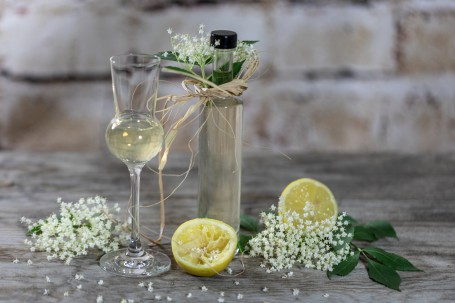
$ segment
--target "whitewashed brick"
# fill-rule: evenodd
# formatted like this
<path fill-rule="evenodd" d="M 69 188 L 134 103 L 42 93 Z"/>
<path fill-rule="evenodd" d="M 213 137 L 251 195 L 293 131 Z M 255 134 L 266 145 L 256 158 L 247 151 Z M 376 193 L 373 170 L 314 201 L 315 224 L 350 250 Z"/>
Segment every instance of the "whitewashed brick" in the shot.
<path fill-rule="evenodd" d="M 440 152 L 455 151 L 455 96 L 455 75 L 432 77 L 407 78 L 403 77 L 384 80 L 321 80 L 312 82 L 267 80 L 252 82 L 250 88 L 243 97 L 245 106 L 244 119 L 244 131 L 245 151 L 258 151 L 268 148 L 285 152 L 294 151 L 341 151 L 354 152 L 365 151 Z M 88 82 L 69 82 L 32 84 L 7 80 L 0 77 L 1 92 L 0 113 L 0 147 L 5 148 L 36 150 L 105 150 L 104 135 L 105 127 L 114 114 L 110 81 Z M 194 135 L 198 127 L 197 120 L 181 131 L 174 145 L 174 151 L 189 152 L 188 142 Z M 181 92 L 172 84 L 162 82 L 159 95 Z M 198 141 L 194 139 L 192 146 L 196 151 Z"/>
<path fill-rule="evenodd" d="M 400 0 L 396 2 L 398 3 L 400 9 L 408 10 L 421 11 L 434 11 L 447 10 L 447 9 L 451 10 L 455 9 L 455 1 L 451 0 Z"/>
<path fill-rule="evenodd" d="M 143 12 L 119 5 L 118 1 L 99 2 L 95 1 L 81 2 L 69 0 L 44 0 L 39 3 L 27 1 L 27 5 L 11 4 L 4 11 L 0 23 L 0 54 L 2 69 L 15 76 L 47 77 L 77 75 L 104 75 L 109 73 L 109 57 L 114 54 L 126 53 L 132 51 L 147 53 L 153 53 L 170 48 L 169 36 L 166 31 L 169 26 L 179 32 L 196 34 L 200 24 L 207 24 L 207 31 L 223 28 L 237 31 L 240 39 L 249 40 L 266 38 L 266 28 L 262 10 L 257 6 L 242 5 L 198 6 L 191 8 L 177 8 L 148 12 Z"/>
<path fill-rule="evenodd" d="M 282 5 L 274 11 L 274 37 L 267 49 L 271 50 L 275 57 L 274 64 L 275 69 L 285 71 L 351 69 L 361 71 L 389 71 L 395 69 L 394 50 L 394 22 L 390 8 L 385 5 L 374 5 L 368 6 L 326 6 Z"/>
<path fill-rule="evenodd" d="M 159 14 L 147 13 L 121 6 L 118 1 L 89 1 L 85 2 L 66 0 L 61 1 L 43 0 L 38 3 L 33 0 L 26 5 L 12 4 L 4 10 L 0 23 L 0 56 L 2 60 L 2 69 L 15 76 L 26 76 L 38 78 L 79 75 L 85 76 L 108 75 L 110 70 L 109 63 L 109 57 L 113 55 L 131 52 L 154 53 L 160 50 L 168 38 L 165 34 L 168 24 L 162 22 L 164 17 Z"/>
<path fill-rule="evenodd" d="M 272 81 L 268 83 L 255 84 L 248 93 L 250 100 L 246 101 L 245 137 L 246 141 L 257 147 L 267 147 L 284 151 L 304 151 L 325 150 L 340 151 L 367 150 L 375 146 L 375 139 L 371 126 L 371 122 L 379 113 L 380 103 L 372 102 L 374 98 L 365 94 L 364 83 L 355 81 L 341 82 L 330 80 L 312 82 L 290 81 Z"/>
<path fill-rule="evenodd" d="M 455 25 L 455 5 L 441 9 L 430 8 L 423 10 L 409 9 L 400 15 L 399 28 L 398 51 L 399 71 L 406 73 L 431 73 L 449 71 L 455 71 L 455 37 L 454 33 Z"/>
<path fill-rule="evenodd" d="M 426 76 L 415 78 L 403 78 L 397 83 L 390 81 L 389 86 L 394 86 L 400 89 L 401 93 L 394 96 L 389 94 L 384 101 L 381 117 L 383 130 L 378 130 L 380 135 L 379 139 L 385 150 L 394 150 L 410 152 L 442 152 L 455 151 L 455 103 L 455 75 L 444 75 L 442 76 Z"/>
<path fill-rule="evenodd" d="M 186 7 L 169 7 L 162 10 L 143 12 L 121 5 L 118 1 L 28 0 L 0 0 L 0 68 L 15 76 L 31 76 L 37 79 L 59 76 L 109 76 L 108 56 L 129 51 L 153 53 L 170 47 L 166 30 L 169 26 L 177 32 L 195 33 L 202 22 L 208 31 L 222 28 L 237 31 L 240 39 L 257 39 L 263 64 L 258 76 L 272 66 L 271 72 L 250 84 L 250 88 L 243 97 L 245 105 L 244 125 L 245 151 L 260 150 L 264 147 L 285 151 L 367 151 L 438 152 L 455 151 L 455 66 L 453 37 L 455 1 L 445 0 L 430 1 L 414 0 L 374 3 L 368 6 L 341 5 L 292 5 L 283 3 L 198 5 Z M 0 148 L 43 150 L 105 150 L 104 129 L 113 114 L 111 85 L 107 77 L 102 81 L 46 82 L 28 83 L 0 78 Z M 187 143 L 199 126 L 196 122 L 182 130 L 175 142 L 175 151 L 188 151 Z M 177 80 L 161 81 L 159 94 L 183 93 Z M 345 69 L 362 72 L 352 74 L 352 78 L 336 79 L 336 72 Z M 300 80 L 304 71 L 319 71 L 314 81 Z M 398 67 L 401 75 L 393 75 Z M 396 23 L 399 35 L 395 36 Z M 395 54 L 399 60 L 396 68 Z"/>
<path fill-rule="evenodd" d="M 273 81 L 262 83 L 254 83 L 247 95 L 245 121 L 245 140 L 257 147 L 268 147 L 281 150 L 306 151 L 391 151 L 410 152 L 451 151 L 455 150 L 455 89 L 452 84 L 455 80 L 453 75 L 418 78 L 396 78 L 385 80 L 324 80 L 311 82 L 289 81 Z"/>
<path fill-rule="evenodd" d="M 111 86 L 108 81 L 88 82 L 62 82 L 33 84 L 29 83 L 13 81 L 0 77 L 1 100 L 0 105 L 0 148 L 29 150 L 50 151 L 72 150 L 77 151 L 89 151 L 105 149 L 104 131 L 109 121 L 114 115 Z"/>

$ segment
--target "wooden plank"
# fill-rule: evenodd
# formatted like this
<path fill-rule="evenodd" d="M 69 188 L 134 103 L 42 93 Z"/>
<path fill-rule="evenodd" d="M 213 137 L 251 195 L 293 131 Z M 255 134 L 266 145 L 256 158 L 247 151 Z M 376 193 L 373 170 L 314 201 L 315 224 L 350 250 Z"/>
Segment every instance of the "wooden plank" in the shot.
<path fill-rule="evenodd" d="M 102 271 L 96 263 L 102 253 L 94 252 L 88 256 L 74 260 L 69 267 L 56 261 L 48 262 L 44 253 L 30 253 L 24 244 L 25 228 L 18 222 L 21 216 L 42 218 L 57 210 L 56 197 L 69 201 L 98 194 L 107 197 L 112 203 L 118 202 L 125 210 L 129 193 L 129 182 L 126 168 L 108 155 L 64 153 L 38 154 L 2 151 L 0 155 L 0 292 L 0 302 L 95 302 L 98 295 L 102 295 L 105 302 L 119 302 L 121 298 L 133 299 L 137 302 L 154 301 L 157 294 L 165 301 L 167 296 L 175 302 L 217 302 L 220 297 L 230 302 L 452 302 L 455 295 L 455 233 L 455 155 L 337 154 L 292 154 L 292 161 L 278 155 L 268 154 L 249 154 L 244 158 L 242 209 L 246 213 L 256 215 L 273 204 L 287 183 L 299 177 L 311 177 L 321 180 L 332 189 L 342 209 L 362 220 L 389 219 L 396 228 L 400 240 L 382 240 L 376 245 L 407 257 L 425 273 L 402 273 L 402 292 L 396 292 L 370 281 L 363 266 L 359 265 L 351 275 L 328 280 L 323 272 L 295 268 L 293 277 L 282 279 L 282 273 L 267 274 L 259 266 L 260 260 L 238 256 L 231 265 L 235 273 L 241 272 L 243 259 L 245 272 L 237 276 L 226 274 L 209 278 L 200 278 L 187 275 L 173 262 L 171 271 L 159 277 L 142 280 L 154 282 L 153 294 L 137 286 L 142 279 L 128 279 L 111 275 Z M 167 203 L 167 226 L 163 250 L 171 256 L 169 240 L 176 226 L 196 215 L 197 173 L 196 167 Z M 142 195 L 144 204 L 153 204 L 158 198 L 155 175 L 147 170 L 143 175 Z M 159 223 L 158 207 L 142 209 L 142 223 L 156 231 Z M 174 174 L 184 172 L 189 160 L 183 155 L 175 155 L 169 162 L 167 173 Z M 180 182 L 180 178 L 166 177 L 166 189 L 168 193 Z M 76 273 L 86 277 L 79 281 L 74 279 Z M 293 296 L 293 289 L 300 289 L 299 296 Z M 207 286 L 208 292 L 201 292 L 201 286 Z M 48 289 L 49 295 L 43 296 L 44 289 Z M 237 294 L 243 295 L 243 299 L 237 300 Z M 12 262 L 17 256 L 19 265 Z M 70 293 L 68 297 L 63 296 L 66 290 Z M 25 264 L 30 258 L 32 265 Z M 98 285 L 100 278 L 105 284 Z M 46 282 L 46 275 L 52 282 Z M 267 293 L 261 290 L 267 286 Z M 193 298 L 186 298 L 189 292 Z"/>

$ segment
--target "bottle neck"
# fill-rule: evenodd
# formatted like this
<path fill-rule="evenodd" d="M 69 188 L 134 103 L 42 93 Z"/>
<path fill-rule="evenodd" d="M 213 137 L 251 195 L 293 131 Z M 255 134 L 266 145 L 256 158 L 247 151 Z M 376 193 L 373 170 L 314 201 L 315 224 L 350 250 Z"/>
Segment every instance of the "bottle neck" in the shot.
<path fill-rule="evenodd" d="M 229 82 L 233 80 L 233 65 L 234 49 L 216 49 L 216 47 L 214 51 L 213 68 L 213 73 L 212 80 L 215 84 L 220 85 Z"/>

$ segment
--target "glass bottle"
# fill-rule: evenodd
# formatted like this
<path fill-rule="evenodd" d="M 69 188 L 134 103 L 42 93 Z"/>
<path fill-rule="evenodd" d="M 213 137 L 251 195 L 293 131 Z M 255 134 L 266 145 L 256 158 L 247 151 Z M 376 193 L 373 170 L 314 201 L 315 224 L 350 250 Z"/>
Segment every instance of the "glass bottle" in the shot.
<path fill-rule="evenodd" d="M 203 108 L 199 119 L 200 123 L 199 146 L 199 164 L 198 168 L 199 180 L 198 209 L 198 216 L 211 218 L 220 220 L 230 225 L 238 232 L 240 223 L 241 172 L 242 152 L 242 125 L 243 105 L 242 101 L 234 97 L 216 98 L 209 101 Z M 234 52 L 237 45 L 237 36 L 235 32 L 222 30 L 211 32 L 211 43 L 214 47 L 213 74 L 212 80 L 215 84 L 219 85 L 229 82 L 233 79 L 233 62 Z"/>

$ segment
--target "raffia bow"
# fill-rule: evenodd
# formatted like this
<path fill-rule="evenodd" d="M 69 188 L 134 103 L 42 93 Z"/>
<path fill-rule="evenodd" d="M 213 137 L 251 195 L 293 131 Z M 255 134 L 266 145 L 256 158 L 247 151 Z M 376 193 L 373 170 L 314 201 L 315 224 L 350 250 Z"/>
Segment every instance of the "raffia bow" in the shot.
<path fill-rule="evenodd" d="M 206 101 L 217 98 L 225 98 L 231 96 L 238 96 L 242 95 L 244 91 L 248 88 L 248 84 L 242 79 L 235 79 L 227 83 L 218 86 L 213 83 L 213 87 L 209 88 L 201 87 L 199 81 L 191 79 L 187 79 L 181 82 L 183 88 L 188 94 L 177 96 L 172 96 L 170 100 L 178 102 L 185 101 L 195 98 L 200 98 Z M 193 89 L 190 87 L 193 86 Z"/>

